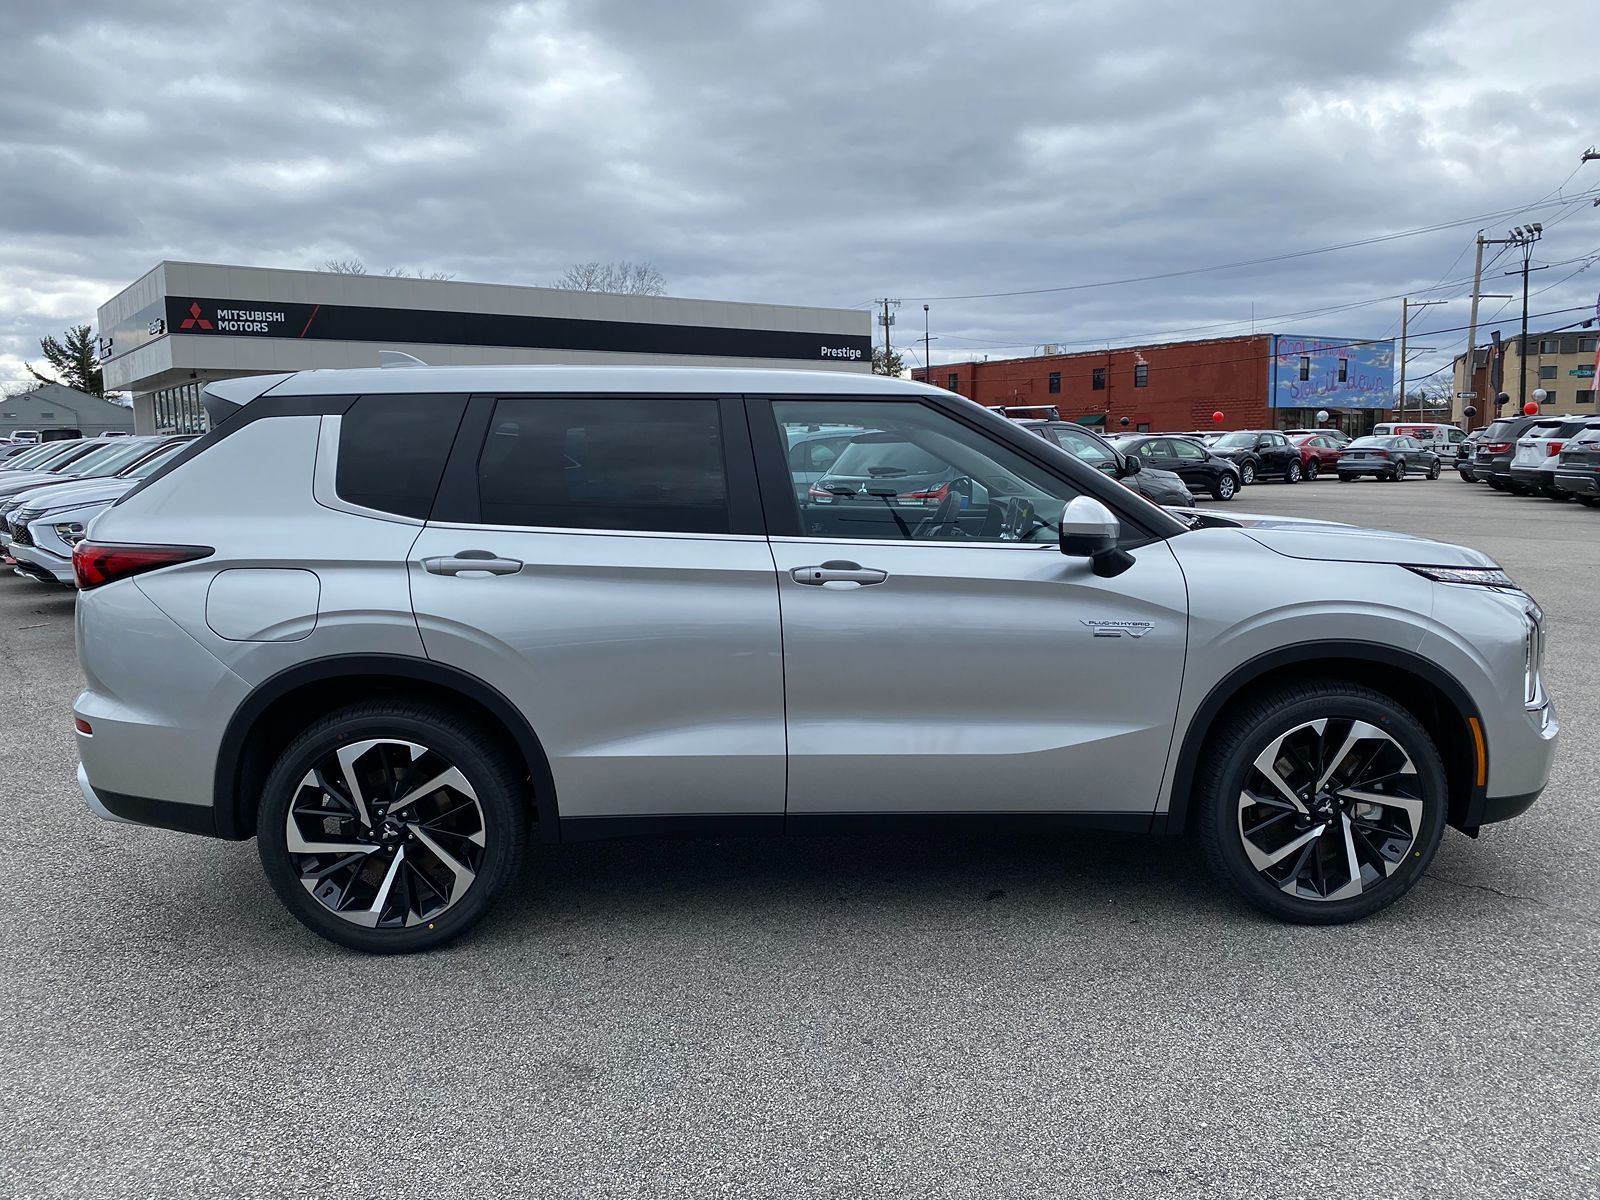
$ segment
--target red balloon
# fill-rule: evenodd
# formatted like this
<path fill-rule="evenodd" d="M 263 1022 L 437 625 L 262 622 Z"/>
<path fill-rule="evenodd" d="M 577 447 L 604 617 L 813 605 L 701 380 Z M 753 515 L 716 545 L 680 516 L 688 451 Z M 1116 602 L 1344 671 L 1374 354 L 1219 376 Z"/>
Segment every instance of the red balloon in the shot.
<path fill-rule="evenodd" d="M 1221 423 L 1225 418 L 1225 414 L 1219 410 L 1213 412 L 1212 419 L 1214 423 Z"/>
<path fill-rule="evenodd" d="M 1539 414 L 1539 406 L 1536 402 L 1530 401 L 1523 405 L 1523 411 L 1525 415 L 1532 416 Z"/>

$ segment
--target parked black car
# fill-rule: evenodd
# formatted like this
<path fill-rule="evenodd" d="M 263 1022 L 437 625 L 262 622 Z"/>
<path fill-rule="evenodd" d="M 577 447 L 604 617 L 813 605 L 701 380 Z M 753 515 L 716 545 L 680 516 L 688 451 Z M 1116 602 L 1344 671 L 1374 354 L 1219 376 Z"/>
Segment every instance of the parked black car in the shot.
<path fill-rule="evenodd" d="M 1299 451 L 1282 432 L 1258 430 L 1229 432 L 1211 442 L 1208 448 L 1214 453 L 1230 460 L 1239 468 L 1242 484 L 1249 485 L 1259 478 L 1281 478 L 1290 483 L 1298 483 L 1304 474 Z"/>
<path fill-rule="evenodd" d="M 1059 446 L 1081 460 L 1116 479 L 1153 503 L 1167 506 L 1188 507 L 1194 505 L 1194 497 L 1179 475 L 1171 471 L 1146 465 L 1140 457 L 1126 454 L 1100 435 L 1072 422 L 1058 420 L 1028 419 L 1016 422 Z"/>
<path fill-rule="evenodd" d="M 1387 435 L 1358 438 L 1352 441 L 1342 454 L 1337 470 L 1340 482 L 1350 482 L 1362 475 L 1370 475 L 1381 481 L 1402 481 L 1411 476 L 1424 475 L 1430 479 L 1438 479 L 1442 470 L 1442 458 L 1439 452 L 1409 437 Z"/>
<path fill-rule="evenodd" d="M 1484 427 L 1470 432 L 1464 440 L 1457 445 L 1454 465 L 1463 482 L 1475 482 L 1472 472 L 1473 459 L 1477 445 L 1482 439 L 1488 427 Z"/>
<path fill-rule="evenodd" d="M 1169 435 L 1133 434 L 1112 439 L 1112 444 L 1125 454 L 1139 456 L 1145 467 L 1174 472 L 1192 491 L 1206 491 L 1217 501 L 1231 500 L 1242 484 L 1241 470 L 1229 460 L 1213 453 L 1193 439 Z"/>

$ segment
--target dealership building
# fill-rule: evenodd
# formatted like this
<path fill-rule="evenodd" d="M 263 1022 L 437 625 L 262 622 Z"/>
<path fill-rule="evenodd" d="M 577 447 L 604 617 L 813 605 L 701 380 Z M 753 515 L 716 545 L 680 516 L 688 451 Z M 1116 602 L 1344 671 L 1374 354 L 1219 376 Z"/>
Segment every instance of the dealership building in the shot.
<path fill-rule="evenodd" d="M 1060 417 L 1114 432 L 1257 428 L 1293 429 L 1318 425 L 1317 413 L 1326 410 L 1328 421 L 1354 435 L 1368 432 L 1393 406 L 1394 347 L 1392 340 L 1317 337 L 1295 334 L 1262 333 L 1236 337 L 1004 359 L 943 364 L 912 371 L 913 377 L 958 392 L 988 407 L 1025 407 L 1041 414 L 1052 407 Z"/>
<path fill-rule="evenodd" d="M 137 432 L 190 432 L 206 428 L 199 392 L 216 379 L 321 368 L 377 366 L 379 350 L 402 351 L 432 365 L 533 363 L 797 367 L 869 372 L 872 352 L 870 315 L 864 311 L 626 295 L 385 276 L 357 275 L 164 261 L 100 307 L 101 353 L 107 390 L 132 393 Z"/>

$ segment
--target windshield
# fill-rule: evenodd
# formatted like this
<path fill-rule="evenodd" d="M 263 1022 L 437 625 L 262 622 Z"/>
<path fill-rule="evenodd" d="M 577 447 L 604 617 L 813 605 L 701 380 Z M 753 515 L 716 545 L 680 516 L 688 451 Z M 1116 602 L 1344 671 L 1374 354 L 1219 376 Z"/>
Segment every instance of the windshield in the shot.
<path fill-rule="evenodd" d="M 888 434 L 873 434 L 858 438 L 845 447 L 826 474 L 832 477 L 859 478 L 890 478 L 915 475 L 934 475 L 946 470 L 948 465 L 937 457 L 913 443 Z"/>
<path fill-rule="evenodd" d="M 143 479 L 152 474 L 173 457 L 185 448 L 188 442 L 178 442 L 164 448 L 133 468 L 124 470 L 121 474 L 123 478 Z"/>
<path fill-rule="evenodd" d="M 62 473 L 74 477 L 100 476 L 113 474 L 123 466 L 149 451 L 149 444 L 130 440 L 92 450 L 66 467 Z"/>
<path fill-rule="evenodd" d="M 1394 436 L 1369 436 L 1356 439 L 1350 444 L 1352 448 L 1374 447 L 1385 448 L 1393 446 L 1398 438 Z"/>
<path fill-rule="evenodd" d="M 63 444 L 58 442 L 39 446 L 16 455 L 4 464 L 9 469 L 27 470 L 42 466 L 64 455 L 71 448 L 70 444 Z"/>
<path fill-rule="evenodd" d="M 1248 432 L 1234 432 L 1221 436 L 1212 445 L 1218 448 L 1253 448 L 1256 441 L 1256 435 Z"/>

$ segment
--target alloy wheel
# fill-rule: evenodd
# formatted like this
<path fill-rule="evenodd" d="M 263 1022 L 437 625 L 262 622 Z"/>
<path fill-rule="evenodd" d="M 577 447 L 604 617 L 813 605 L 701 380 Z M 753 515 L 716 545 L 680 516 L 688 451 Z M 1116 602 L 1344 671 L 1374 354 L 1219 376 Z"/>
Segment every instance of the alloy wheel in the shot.
<path fill-rule="evenodd" d="M 1406 862 L 1423 828 L 1424 799 L 1415 763 L 1393 737 L 1372 723 L 1348 718 L 1324 718 L 1301 724 L 1274 738 L 1248 768 L 1238 803 L 1238 832 L 1249 863 L 1265 880 L 1288 895 L 1311 901 L 1346 901 L 1378 887 Z"/>
<path fill-rule="evenodd" d="M 1396 463 L 1393 472 L 1393 479 L 1396 481 L 1404 481 L 1407 476 L 1407 465 L 1403 460 Z"/>
<path fill-rule="evenodd" d="M 470 890 L 485 859 L 486 827 L 477 794 L 460 770 L 436 751 L 412 741 L 380 738 L 350 742 L 321 757 L 299 782 L 286 816 L 286 848 L 302 886 L 327 910 L 345 921 L 367 928 L 400 928 L 431 922 L 456 903 Z"/>
<path fill-rule="evenodd" d="M 1308 481 L 1315 481 L 1319 474 L 1319 461 L 1313 458 L 1306 463 L 1304 474 L 1304 478 Z"/>
<path fill-rule="evenodd" d="M 1217 482 L 1216 493 L 1218 499 L 1224 501 L 1230 500 L 1234 495 L 1237 489 L 1237 484 L 1231 473 L 1224 473 Z"/>
<path fill-rule="evenodd" d="M 1241 467 L 1241 477 L 1240 482 L 1244 485 L 1249 485 L 1253 483 L 1255 479 L 1255 469 L 1253 464 L 1246 462 Z"/>
<path fill-rule="evenodd" d="M 1288 469 L 1286 478 L 1288 482 L 1292 484 L 1300 481 L 1303 473 L 1299 462 L 1293 462 Z"/>

